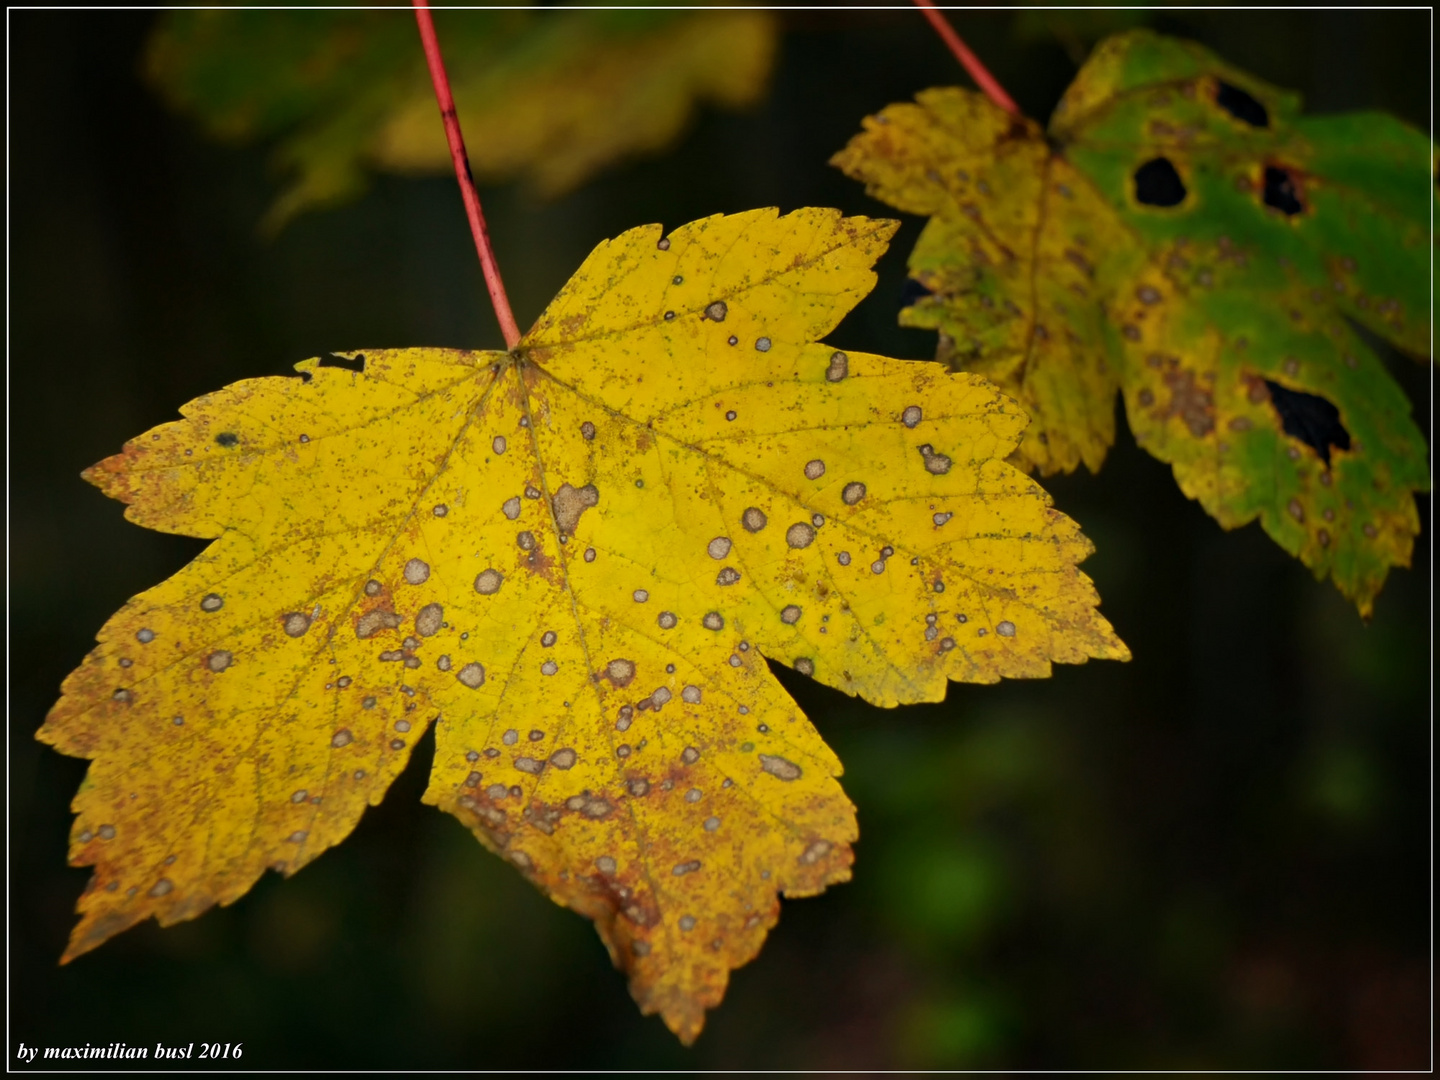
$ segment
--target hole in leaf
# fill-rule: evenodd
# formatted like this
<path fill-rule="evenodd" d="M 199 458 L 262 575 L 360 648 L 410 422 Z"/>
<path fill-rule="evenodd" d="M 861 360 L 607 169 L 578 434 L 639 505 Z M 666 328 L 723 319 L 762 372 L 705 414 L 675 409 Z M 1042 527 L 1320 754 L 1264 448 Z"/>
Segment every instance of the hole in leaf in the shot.
<path fill-rule="evenodd" d="M 1218 83 L 1215 99 L 1217 105 L 1234 117 L 1250 125 L 1263 128 L 1269 126 L 1268 112 L 1264 105 L 1244 90 L 1222 81 Z"/>
<path fill-rule="evenodd" d="M 348 358 L 333 353 L 320 359 L 317 366 L 324 367 L 342 368 L 355 373 L 364 373 L 365 359 L 364 354 L 358 354 L 353 358 Z"/>
<path fill-rule="evenodd" d="M 1290 216 L 1301 213 L 1304 209 L 1294 177 L 1290 170 L 1284 167 L 1266 166 L 1264 174 L 1263 200 L 1265 204 Z"/>
<path fill-rule="evenodd" d="M 1338 408 L 1324 397 L 1289 389 L 1279 384 L 1264 380 L 1272 401 L 1286 434 L 1299 439 L 1311 447 L 1328 466 L 1332 447 L 1344 450 L 1350 449 L 1351 443 L 1350 435 L 1341 422 Z"/>
<path fill-rule="evenodd" d="M 900 307 L 907 307 L 911 306 L 921 299 L 934 295 L 933 291 L 920 281 L 914 278 L 906 278 L 901 290 Z"/>
<path fill-rule="evenodd" d="M 231 448 L 237 445 L 239 441 L 237 434 L 228 432 L 224 432 L 217 435 L 215 440 L 218 445 L 225 448 Z"/>
<path fill-rule="evenodd" d="M 1172 163 L 1165 157 L 1158 157 L 1146 162 L 1137 168 L 1134 174 L 1135 196 L 1138 202 L 1147 205 L 1166 207 L 1178 206 L 1186 198 L 1187 190 L 1178 172 Z"/>

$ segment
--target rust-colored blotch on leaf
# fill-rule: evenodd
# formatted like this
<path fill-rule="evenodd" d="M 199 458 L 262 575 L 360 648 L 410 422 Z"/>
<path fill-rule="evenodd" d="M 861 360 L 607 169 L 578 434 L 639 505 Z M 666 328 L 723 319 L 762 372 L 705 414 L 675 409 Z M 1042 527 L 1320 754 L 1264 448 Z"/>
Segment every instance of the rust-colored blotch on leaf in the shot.
<path fill-rule="evenodd" d="M 808 896 L 849 877 L 856 826 L 837 759 L 768 670 L 766 657 L 881 706 L 942 699 L 948 681 L 1047 676 L 1051 663 L 1129 655 L 1097 611 L 1094 587 L 1076 567 L 1091 546 L 1035 482 L 1005 462 L 1027 421 L 1013 402 L 980 377 L 817 345 L 868 290 L 894 224 L 813 209 L 710 217 L 670 232 L 644 227 L 599 245 L 513 354 L 419 349 L 365 352 L 362 371 L 307 360 L 294 377 L 248 380 L 199 399 L 86 474 L 144 526 L 216 541 L 182 572 L 133 599 L 109 621 L 39 734 L 46 743 L 93 762 L 76 802 L 71 862 L 95 867 L 67 959 L 150 915 L 167 925 L 240 897 L 268 867 L 290 874 L 351 833 L 365 806 L 378 803 L 428 725 L 436 724 L 436 755 L 425 800 L 453 814 L 556 901 L 591 917 L 641 1006 L 693 1041 L 735 967 L 754 957 L 779 914 L 778 896 Z"/>

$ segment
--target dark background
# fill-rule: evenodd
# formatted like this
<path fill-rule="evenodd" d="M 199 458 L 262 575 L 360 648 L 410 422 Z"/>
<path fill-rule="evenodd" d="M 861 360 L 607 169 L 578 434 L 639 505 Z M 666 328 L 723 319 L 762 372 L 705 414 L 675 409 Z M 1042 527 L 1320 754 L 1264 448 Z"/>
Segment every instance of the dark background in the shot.
<path fill-rule="evenodd" d="M 588 923 L 546 901 L 449 818 L 418 803 L 432 742 L 348 841 L 289 882 L 269 874 L 236 905 L 164 932 L 149 922 L 64 968 L 56 966 L 88 871 L 65 866 L 69 800 L 85 769 L 32 740 L 60 684 L 112 610 L 195 555 L 200 543 L 137 529 L 77 473 L 203 392 L 338 348 L 500 345 L 452 179 L 379 179 L 363 202 L 300 217 L 272 244 L 255 227 L 276 188 L 263 149 L 218 148 L 162 109 L 137 76 L 138 54 L 154 14 L 10 12 L 10 888 L 10 1044 L 244 1042 L 246 1067 L 714 1067 L 1423 1068 L 1429 1063 L 1431 551 L 1428 496 L 1414 570 L 1393 572 L 1370 624 L 1253 526 L 1227 534 L 1178 491 L 1168 469 L 1138 450 L 1124 424 L 1104 471 L 1046 482 L 1099 548 L 1087 566 L 1134 661 L 1058 668 L 1050 681 L 951 687 L 946 703 L 878 711 L 784 671 L 782 678 L 843 760 L 861 824 L 855 882 L 786 907 L 760 958 L 739 972 L 696 1047 L 683 1050 L 656 1019 L 641 1019 Z M 746 115 L 705 114 L 669 155 L 613 170 L 559 203 L 538 203 L 514 186 L 481 192 L 518 319 L 527 326 L 597 241 L 635 225 L 766 206 L 824 205 L 894 216 L 825 163 L 871 111 L 964 76 L 916 12 L 789 14 L 771 95 Z M 1150 24 L 1196 38 L 1271 81 L 1303 90 L 1312 110 L 1382 107 L 1428 129 L 1431 31 L 1429 12 L 1170 12 Z M 1057 34 L 1043 15 L 951 13 L 954 21 L 1028 113 L 1045 117 L 1072 76 L 1091 29 L 1072 13 Z M 840 346 L 922 359 L 934 337 L 895 327 L 905 257 L 921 224 L 909 218 L 881 266 L 880 287 L 830 339 Z M 1428 434 L 1430 369 L 1391 356 Z"/>

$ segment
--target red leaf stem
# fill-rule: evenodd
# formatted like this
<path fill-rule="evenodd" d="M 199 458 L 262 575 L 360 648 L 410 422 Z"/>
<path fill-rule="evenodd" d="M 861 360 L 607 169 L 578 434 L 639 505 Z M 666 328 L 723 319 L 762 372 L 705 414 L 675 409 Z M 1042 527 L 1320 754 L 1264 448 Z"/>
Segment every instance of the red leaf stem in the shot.
<path fill-rule="evenodd" d="M 521 334 L 515 321 L 490 241 L 478 194 L 475 188 L 455 108 L 454 102 L 427 0 L 413 0 L 414 9 L 430 73 L 463 200 L 490 297 L 508 349 L 513 349 L 519 342 Z"/>
<path fill-rule="evenodd" d="M 1013 115 L 1020 115 L 1019 108 L 979 59 L 968 47 L 930 0 L 914 0 L 914 2 L 977 85 L 994 103 Z"/>

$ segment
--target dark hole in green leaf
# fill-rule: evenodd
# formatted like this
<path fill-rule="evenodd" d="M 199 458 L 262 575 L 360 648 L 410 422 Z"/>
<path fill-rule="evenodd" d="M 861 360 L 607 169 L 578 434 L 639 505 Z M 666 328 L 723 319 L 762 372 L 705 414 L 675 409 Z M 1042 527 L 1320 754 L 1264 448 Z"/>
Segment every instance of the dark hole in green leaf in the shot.
<path fill-rule="evenodd" d="M 1216 104 L 1236 118 L 1255 127 L 1269 127 L 1268 112 L 1263 104 L 1246 92 L 1228 83 L 1219 81 L 1215 98 Z"/>
<path fill-rule="evenodd" d="M 1350 435 L 1341 422 L 1338 408 L 1324 397 L 1289 389 L 1279 384 L 1265 380 L 1272 402 L 1281 420 L 1285 433 L 1306 443 L 1329 465 L 1331 447 L 1347 450 L 1351 447 Z"/>
<path fill-rule="evenodd" d="M 1166 207 L 1178 206 L 1186 197 L 1187 191 L 1178 171 L 1166 157 L 1157 157 L 1139 166 L 1134 173 L 1135 195 L 1138 202 L 1147 205 Z"/>
<path fill-rule="evenodd" d="M 1305 209 L 1298 196 L 1298 191 L 1292 175 L 1287 168 L 1266 165 L 1264 175 L 1263 200 L 1265 204 L 1290 216 L 1300 213 Z"/>
<path fill-rule="evenodd" d="M 348 358 L 333 353 L 325 357 L 319 358 L 318 367 L 327 367 L 342 368 L 357 373 L 364 373 L 365 359 L 364 354 L 358 354 L 353 358 Z"/>
<path fill-rule="evenodd" d="M 224 432 L 217 435 L 215 440 L 218 445 L 225 448 L 231 448 L 237 445 L 239 441 L 237 434 L 228 432 Z"/>
<path fill-rule="evenodd" d="M 909 307 L 921 299 L 933 295 L 933 291 L 922 282 L 914 278 L 907 278 L 902 287 L 900 301 L 902 307 Z"/>

